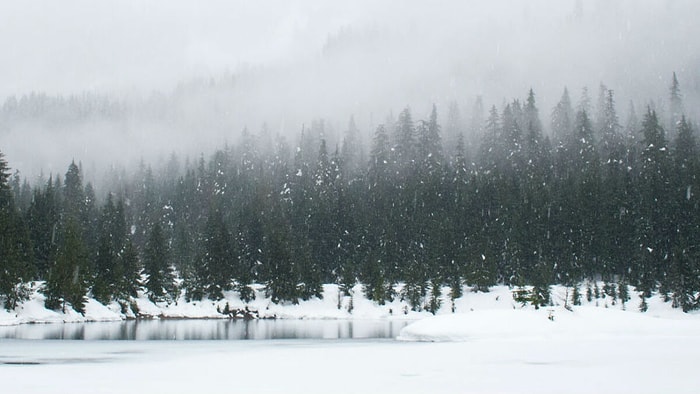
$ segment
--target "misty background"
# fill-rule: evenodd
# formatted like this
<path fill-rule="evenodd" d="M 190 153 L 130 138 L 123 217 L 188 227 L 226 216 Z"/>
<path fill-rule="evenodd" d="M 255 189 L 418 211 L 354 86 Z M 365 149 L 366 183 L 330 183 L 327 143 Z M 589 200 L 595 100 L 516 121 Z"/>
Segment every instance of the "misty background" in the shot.
<path fill-rule="evenodd" d="M 164 166 L 172 153 L 196 159 L 227 143 L 235 143 L 244 129 L 286 135 L 292 145 L 302 129 L 323 118 L 329 145 L 333 146 L 353 115 L 366 144 L 377 125 L 409 106 L 419 119 L 427 118 L 434 102 L 443 120 L 451 103 L 458 103 L 466 125 L 476 98 L 481 97 L 486 108 L 526 96 L 529 89 L 534 89 L 546 129 L 551 110 L 567 86 L 576 103 L 584 86 L 594 99 L 601 82 L 614 91 L 623 125 L 631 101 L 639 114 L 647 104 L 662 112 L 667 105 L 672 72 L 678 73 L 687 114 L 695 120 L 700 102 L 700 51 L 697 44 L 700 26 L 690 15 L 700 15 L 700 2 L 689 0 L 644 0 L 418 1 L 210 1 L 40 1 L 0 2 L 0 148 L 13 168 L 32 181 L 41 174 L 63 173 L 72 159 L 82 163 L 86 180 L 99 181 L 110 167 L 133 168 L 141 162 Z"/>

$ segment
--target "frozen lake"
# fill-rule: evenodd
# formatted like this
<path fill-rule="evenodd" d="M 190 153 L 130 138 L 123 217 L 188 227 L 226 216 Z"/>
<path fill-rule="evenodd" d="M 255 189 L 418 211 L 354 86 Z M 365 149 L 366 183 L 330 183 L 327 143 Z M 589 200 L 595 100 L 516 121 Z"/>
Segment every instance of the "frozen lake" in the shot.
<path fill-rule="evenodd" d="M 343 340 L 303 339 L 253 341 L 202 340 L 198 341 L 34 340 L 0 339 L 0 383 L 3 393 L 202 393 L 206 392 L 341 393 L 373 392 L 388 393 L 621 393 L 696 393 L 700 391 L 695 362 L 700 344 L 700 337 L 659 333 L 659 335 L 629 335 L 540 338 L 524 337 L 476 339 L 471 341 L 454 343 L 421 343 L 371 339 Z"/>
<path fill-rule="evenodd" d="M 163 320 L 104 323 L 24 325 L 0 328 L 0 393 L 198 393 L 202 392 L 345 393 L 369 392 L 392 393 L 466 392 L 483 393 L 699 393 L 700 389 L 695 362 L 700 344 L 700 322 L 695 316 L 675 314 L 667 318 L 599 308 L 582 308 L 572 313 L 558 310 L 556 321 L 547 320 L 547 311 L 487 311 L 425 319 L 413 327 L 423 326 L 423 331 L 464 333 L 462 342 L 401 342 L 393 339 L 408 322 L 380 320 L 264 320 L 254 321 L 204 320 Z"/>
<path fill-rule="evenodd" d="M 411 322 L 398 320 L 244 320 L 213 319 L 209 320 L 176 319 L 164 320 L 137 320 L 117 322 L 103 322 L 52 324 L 28 324 L 0 327 L 0 339 L 86 340 L 258 340 L 281 339 L 392 339 L 399 335 L 400 330 Z"/>

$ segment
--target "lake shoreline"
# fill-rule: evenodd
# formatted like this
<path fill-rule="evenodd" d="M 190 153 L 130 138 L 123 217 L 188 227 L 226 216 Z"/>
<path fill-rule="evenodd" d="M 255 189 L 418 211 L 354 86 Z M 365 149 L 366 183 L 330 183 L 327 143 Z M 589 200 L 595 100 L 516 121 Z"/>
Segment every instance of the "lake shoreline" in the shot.
<path fill-rule="evenodd" d="M 162 302 L 154 303 L 143 294 L 130 301 L 128 309 L 116 302 L 105 305 L 91 298 L 87 299 L 85 315 L 81 314 L 68 307 L 65 312 L 46 309 L 44 305 L 44 296 L 35 287 L 30 299 L 22 303 L 12 311 L 0 310 L 0 327 L 24 324 L 40 324 L 146 320 L 255 320 L 259 319 L 282 320 L 420 320 L 434 315 L 424 309 L 417 311 L 411 310 L 407 302 L 398 296 L 392 301 L 381 305 L 366 298 L 361 285 L 356 285 L 348 296 L 341 292 L 336 284 L 324 285 L 323 298 L 315 298 L 297 303 L 274 303 L 265 296 L 264 286 L 258 285 L 254 286 L 256 298 L 249 302 L 242 302 L 235 291 L 226 292 L 221 300 L 186 301 L 183 296 L 171 303 Z M 448 299 L 449 289 L 444 287 L 436 315 L 462 314 L 475 311 L 502 310 L 534 310 L 533 306 L 517 301 L 513 295 L 515 289 L 504 286 L 494 286 L 487 292 L 472 292 L 465 286 L 462 296 L 454 300 Z M 571 306 L 571 290 L 562 286 L 552 286 L 552 305 L 543 308 L 556 315 L 567 314 L 571 310 L 591 308 L 600 308 L 623 311 L 634 314 L 642 314 L 639 310 L 640 297 L 634 290 L 630 291 L 631 299 L 625 302 L 602 293 L 588 300 L 584 297 L 580 306 Z M 695 318 L 699 313 L 684 313 L 664 300 L 662 295 L 656 294 L 644 300 L 648 309 L 645 315 L 678 319 Z M 397 285 L 397 295 L 402 290 Z"/>

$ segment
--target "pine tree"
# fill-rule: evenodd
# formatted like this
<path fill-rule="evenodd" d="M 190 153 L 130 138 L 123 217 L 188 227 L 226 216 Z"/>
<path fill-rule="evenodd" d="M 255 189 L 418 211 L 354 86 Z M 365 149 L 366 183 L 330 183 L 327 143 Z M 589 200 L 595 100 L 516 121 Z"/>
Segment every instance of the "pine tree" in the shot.
<path fill-rule="evenodd" d="M 120 300 L 126 300 L 137 297 L 140 289 L 141 272 L 142 270 L 138 252 L 130 238 L 127 238 L 119 258 L 118 272 L 120 273 L 117 280 L 115 288 L 115 297 Z"/>
<path fill-rule="evenodd" d="M 575 138 L 568 150 L 571 154 L 571 165 L 574 197 L 571 202 L 578 201 L 573 208 L 573 213 L 568 224 L 573 231 L 571 238 L 573 245 L 573 253 L 574 267 L 587 267 L 579 272 L 592 276 L 598 267 L 593 267 L 593 262 L 599 258 L 600 216 L 599 205 L 600 207 L 601 189 L 600 161 L 595 144 L 592 127 L 586 112 L 578 112 L 575 127 Z"/>
<path fill-rule="evenodd" d="M 441 284 L 437 281 L 433 280 L 431 283 L 431 294 L 429 304 L 427 310 L 434 315 L 435 315 L 440 308 L 442 302 L 440 298 L 442 294 L 441 291 Z"/>
<path fill-rule="evenodd" d="M 352 177 L 356 176 L 361 169 L 365 159 L 361 137 L 353 116 L 352 115 L 348 123 L 348 127 L 342 142 L 341 157 L 344 164 L 344 168 L 348 174 Z"/>
<path fill-rule="evenodd" d="M 29 206 L 31 202 L 32 197 L 32 193 L 31 186 L 26 178 L 22 181 L 19 170 L 16 170 L 10 182 L 10 184 L 12 191 L 14 202 L 15 205 L 20 212 L 26 211 Z"/>
<path fill-rule="evenodd" d="M 455 301 L 463 295 L 462 283 L 461 278 L 457 277 L 458 278 L 453 278 L 450 282 L 450 291 L 449 295 L 451 303 L 451 310 L 453 313 L 456 312 L 456 308 Z"/>
<path fill-rule="evenodd" d="M 577 109 L 577 112 L 584 112 L 588 114 L 592 113 L 592 109 L 591 100 L 588 89 L 587 87 L 583 87 L 581 91 L 581 93 Z"/>
<path fill-rule="evenodd" d="M 244 166 L 247 170 L 243 172 L 242 185 L 250 194 L 242 203 L 239 211 L 238 230 L 235 237 L 238 244 L 238 254 L 234 276 L 237 283 L 237 289 L 242 300 L 249 302 L 255 298 L 255 294 L 250 284 L 259 278 L 259 265 L 263 262 L 264 234 L 263 224 L 266 208 L 265 196 L 269 191 L 264 179 L 258 179 L 259 173 L 250 167 Z M 259 164 L 261 170 L 264 164 Z"/>
<path fill-rule="evenodd" d="M 84 200 L 82 208 L 81 226 L 85 245 L 91 260 L 94 260 L 97 252 L 99 233 L 98 229 L 99 227 L 100 214 L 97 203 L 94 187 L 89 181 L 84 188 Z"/>
<path fill-rule="evenodd" d="M 419 135 L 419 146 L 422 170 L 425 176 L 432 177 L 435 173 L 441 169 L 443 162 L 442 143 L 440 133 L 440 127 L 437 121 L 437 110 L 435 105 L 433 105 L 429 121 L 421 123 Z"/>
<path fill-rule="evenodd" d="M 492 106 L 489 112 L 489 115 L 486 121 L 485 130 L 480 147 L 480 151 L 478 159 L 481 164 L 480 170 L 486 172 L 495 170 L 497 165 L 505 158 L 505 146 L 504 148 L 505 139 L 501 133 L 501 121 L 496 107 Z"/>
<path fill-rule="evenodd" d="M 146 165 L 142 162 L 139 167 L 134 186 L 135 190 L 134 195 L 130 198 L 131 202 L 130 206 L 132 210 L 133 222 L 134 229 L 133 240 L 135 244 L 139 249 L 143 249 L 148 239 L 148 232 L 153 226 L 156 221 L 160 220 L 157 199 L 156 182 L 151 167 Z M 198 186 L 199 197 L 198 204 L 191 208 L 197 213 L 192 218 L 197 218 L 204 217 L 206 212 L 201 206 L 209 199 L 202 196 L 211 194 L 209 178 L 205 177 L 204 162 L 200 159 L 198 170 L 201 174 Z"/>
<path fill-rule="evenodd" d="M 623 274 L 625 259 L 632 251 L 628 249 L 625 239 L 631 225 L 628 219 L 628 213 L 631 208 L 631 201 L 626 192 L 626 185 L 628 176 L 626 150 L 615 106 L 612 90 L 608 90 L 603 102 L 599 134 L 601 138 L 598 145 L 599 156 L 603 162 L 602 179 L 603 193 L 601 197 L 602 209 L 601 215 L 600 254 L 600 268 L 606 280 L 610 279 L 616 274 Z"/>
<path fill-rule="evenodd" d="M 421 311 L 423 299 L 426 295 L 426 274 L 424 268 L 424 262 L 414 257 L 413 259 L 409 260 L 403 269 L 402 275 L 404 276 L 405 280 L 404 286 L 401 293 L 402 300 L 407 301 L 413 311 Z"/>
<path fill-rule="evenodd" d="M 199 271 L 200 285 L 203 292 L 207 294 L 210 299 L 215 300 L 220 300 L 224 297 L 223 292 L 231 289 L 234 270 L 234 251 L 230 249 L 233 244 L 231 235 L 227 228 L 220 211 L 213 209 L 209 213 L 204 233 L 202 253 L 197 269 Z"/>
<path fill-rule="evenodd" d="M 590 282 L 587 282 L 586 287 L 586 299 L 588 303 L 592 302 L 593 298 L 593 290 L 591 286 Z"/>
<path fill-rule="evenodd" d="M 624 304 L 630 299 L 628 286 L 627 281 L 623 278 L 621 278 L 618 282 L 618 296 L 624 308 Z"/>
<path fill-rule="evenodd" d="M 410 171 L 415 159 L 416 141 L 416 132 L 410 109 L 406 108 L 400 113 L 396 128 L 396 133 L 394 137 L 393 162 L 396 171 L 406 177 L 408 171 Z"/>
<path fill-rule="evenodd" d="M 28 298 L 29 292 L 25 284 L 32 276 L 31 247 L 28 230 L 19 212 L 15 206 L 14 199 L 9 184 L 9 168 L 2 152 L 0 152 L 0 300 L 4 301 L 4 307 L 8 310 L 13 310 L 18 303 Z"/>
<path fill-rule="evenodd" d="M 121 256 L 124 252 L 126 240 L 126 223 L 122 213 L 114 204 L 110 193 L 102 209 L 98 234 L 98 244 L 97 255 L 95 259 L 95 277 L 93 282 L 92 293 L 97 300 L 105 304 L 111 301 L 116 294 L 116 288 L 118 283 L 123 277 L 125 273 L 119 268 Z"/>
<path fill-rule="evenodd" d="M 509 174 L 518 177 L 524 166 L 523 149 L 523 134 L 521 120 L 522 111 L 518 101 L 514 101 L 512 104 L 508 104 L 503 111 L 502 120 L 503 136 L 505 144 L 505 150 L 504 150 L 506 161 L 509 165 L 508 167 Z"/>
<path fill-rule="evenodd" d="M 640 298 L 639 311 L 643 313 L 648 311 L 648 304 L 646 301 L 647 296 L 644 294 L 640 294 Z"/>
<path fill-rule="evenodd" d="M 609 91 L 606 85 L 601 82 L 599 85 L 598 96 L 596 101 L 595 112 L 595 116 L 592 116 L 594 112 L 589 112 L 592 118 L 593 126 L 594 131 L 596 140 L 601 141 L 603 140 L 602 132 L 605 128 L 606 118 L 607 97 Z"/>
<path fill-rule="evenodd" d="M 468 205 L 469 193 L 469 172 L 467 163 L 465 157 L 462 153 L 464 149 L 464 138 L 460 137 L 457 142 L 455 159 L 450 169 L 451 170 L 446 176 L 446 180 L 451 180 L 451 184 L 446 188 L 449 195 L 446 201 L 447 205 L 445 208 L 450 211 L 459 212 L 455 217 L 448 220 L 449 229 L 454 235 L 452 250 L 454 259 L 461 260 L 466 257 L 467 250 L 459 240 L 468 238 L 468 218 L 462 216 L 462 211 Z M 450 272 L 450 276 L 460 276 L 463 272 L 458 268 L 462 265 L 452 261 L 453 268 Z"/>
<path fill-rule="evenodd" d="M 667 129 L 673 133 L 678 129 L 679 123 L 684 116 L 685 112 L 683 104 L 683 97 L 681 92 L 680 85 L 675 72 L 673 72 L 670 89 L 670 96 L 669 121 Z"/>
<path fill-rule="evenodd" d="M 660 125 L 655 112 L 649 108 L 642 123 L 643 139 L 645 147 L 641 155 L 642 161 L 639 176 L 639 195 L 637 204 L 636 242 L 638 246 L 637 267 L 635 271 L 638 288 L 647 296 L 655 289 L 659 279 L 664 275 L 667 257 L 671 256 L 669 223 L 670 219 L 668 210 L 670 200 L 668 194 L 669 186 L 669 169 L 668 152 L 664 130 Z"/>
<path fill-rule="evenodd" d="M 201 236 L 199 227 L 200 201 L 198 194 L 198 180 L 193 169 L 185 169 L 185 175 L 178 180 L 175 187 L 172 206 L 178 217 L 174 221 L 172 230 L 173 244 L 172 255 L 174 264 L 182 280 L 182 286 L 185 291 L 186 300 L 192 299 L 192 292 L 196 285 L 196 276 L 195 269 Z M 133 247 L 137 247 L 137 242 L 132 239 Z M 200 299 L 204 296 L 200 294 L 196 298 Z"/>
<path fill-rule="evenodd" d="M 450 159 L 454 159 L 457 153 L 455 150 L 457 143 L 460 138 L 464 138 L 462 119 L 459 107 L 456 101 L 451 101 L 448 108 L 447 120 L 445 128 L 444 150 Z M 480 137 L 480 133 L 476 138 Z M 465 152 L 461 152 L 463 156 Z"/>
<path fill-rule="evenodd" d="M 581 304 L 581 297 L 580 288 L 578 284 L 573 285 L 572 300 L 572 304 L 575 306 L 580 306 Z"/>
<path fill-rule="evenodd" d="M 451 244 L 450 236 L 441 230 L 448 226 L 451 219 L 446 213 L 449 204 L 446 177 L 448 168 L 443 155 L 441 139 L 441 130 L 438 120 L 436 105 L 433 105 L 430 117 L 427 122 L 422 122 L 420 129 L 421 160 L 415 197 L 420 202 L 416 204 L 414 219 L 417 223 L 418 231 L 414 232 L 417 238 L 418 250 L 422 256 L 418 259 L 423 261 L 423 275 L 425 280 L 430 279 L 442 283 L 445 279 L 448 263 L 451 259 L 447 251 Z M 463 145 L 457 148 L 464 149 Z"/>
<path fill-rule="evenodd" d="M 482 96 L 477 96 L 474 100 L 468 126 L 465 135 L 466 140 L 465 143 L 465 155 L 470 158 L 474 156 L 480 139 L 484 135 L 485 119 L 486 119 L 484 106 Z"/>
<path fill-rule="evenodd" d="M 551 126 L 554 143 L 558 146 L 562 145 L 567 140 L 571 137 L 574 120 L 574 113 L 570 97 L 567 88 L 565 88 L 561 98 L 552 112 L 551 119 Z"/>
<path fill-rule="evenodd" d="M 25 214 L 27 224 L 33 249 L 33 254 L 36 267 L 36 278 L 41 279 L 46 279 L 55 254 L 58 238 L 60 207 L 60 199 L 51 176 L 45 186 L 34 190 L 33 199 Z"/>
<path fill-rule="evenodd" d="M 80 228 L 76 220 L 69 217 L 63 227 L 62 232 L 62 238 L 58 245 L 56 256 L 50 269 L 43 292 L 46 296 L 45 306 L 50 309 L 56 309 L 61 308 L 65 314 L 67 303 L 76 311 L 84 315 L 90 275 L 88 268 L 88 253 L 83 242 Z"/>
<path fill-rule="evenodd" d="M 144 286 L 147 290 L 150 301 L 157 302 L 170 300 L 175 297 L 175 288 L 174 275 L 170 261 L 170 253 L 167 241 L 160 224 L 156 222 L 151 229 L 144 251 L 144 273 L 146 276 Z"/>
<path fill-rule="evenodd" d="M 65 218 L 71 218 L 76 221 L 77 226 L 78 225 L 84 224 L 85 214 L 85 196 L 82 184 L 82 176 L 79 168 L 73 160 L 66 171 L 63 189 L 63 214 Z"/>
<path fill-rule="evenodd" d="M 621 128 L 615 107 L 614 94 L 613 90 L 607 90 L 604 96 L 598 119 L 597 131 L 600 136 L 600 147 L 601 157 L 604 161 L 615 162 L 622 160 L 623 150 L 623 141 L 620 132 Z"/>
<path fill-rule="evenodd" d="M 266 230 L 267 235 L 264 249 L 266 252 L 264 265 L 266 265 L 266 284 L 265 288 L 266 296 L 271 298 L 272 302 L 277 303 L 289 301 L 295 304 L 299 302 L 300 295 L 297 285 L 299 282 L 299 276 L 298 269 L 293 259 L 291 250 L 292 244 L 291 230 L 283 213 L 276 210 L 280 207 L 273 207 L 271 219 Z"/>
<path fill-rule="evenodd" d="M 376 130 L 371 153 L 371 159 L 369 164 L 370 178 L 370 186 L 378 186 L 383 184 L 383 182 L 388 181 L 389 171 L 390 150 L 389 143 L 389 137 L 384 125 L 379 125 Z"/>
<path fill-rule="evenodd" d="M 361 264 L 359 278 L 364 285 L 364 289 L 368 298 L 377 302 L 382 305 L 393 297 L 392 292 L 387 290 L 392 288 L 392 282 L 387 273 L 396 257 L 396 243 L 391 222 L 394 208 L 393 199 L 395 191 L 392 169 L 390 145 L 388 133 L 384 125 L 379 125 L 375 132 L 368 172 L 368 208 L 376 212 L 385 212 L 385 215 L 372 215 L 368 217 L 367 244 L 367 255 Z"/>
<path fill-rule="evenodd" d="M 698 217 L 700 211 L 695 194 L 700 186 L 700 180 L 698 174 L 700 163 L 693 129 L 683 115 L 679 121 L 674 147 L 673 191 L 669 211 L 673 232 L 675 236 L 673 240 L 671 260 L 668 274 L 665 279 L 667 283 L 666 287 L 672 292 L 673 306 L 680 307 L 686 312 L 699 306 L 696 294 L 700 289 L 700 281 L 697 277 L 700 273 L 700 250 L 693 246 L 700 244 L 700 221 Z"/>
<path fill-rule="evenodd" d="M 603 294 L 609 297 L 613 300 L 612 302 L 614 306 L 615 303 L 616 298 L 617 300 L 617 290 L 614 282 L 605 282 L 603 288 Z"/>
<path fill-rule="evenodd" d="M 338 265 L 338 236 L 337 229 L 339 224 L 334 214 L 334 210 L 337 197 L 337 186 L 340 174 L 329 158 L 325 139 L 322 138 L 312 177 L 309 193 L 311 201 L 309 208 L 308 217 L 308 231 L 311 257 L 307 260 L 310 264 L 305 271 L 303 281 L 309 288 L 308 296 L 321 293 L 320 289 L 321 281 L 329 282 L 337 279 Z"/>

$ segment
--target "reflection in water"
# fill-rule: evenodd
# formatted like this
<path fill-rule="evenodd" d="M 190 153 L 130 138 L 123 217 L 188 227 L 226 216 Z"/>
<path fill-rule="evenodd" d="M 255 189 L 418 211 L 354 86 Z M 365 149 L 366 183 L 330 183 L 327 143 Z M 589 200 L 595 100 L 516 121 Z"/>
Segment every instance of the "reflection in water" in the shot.
<path fill-rule="evenodd" d="M 340 320 L 214 320 L 137 320 L 131 321 L 53 324 L 27 324 L 16 326 L 0 327 L 0 338 L 11 339 L 55 339 L 78 340 L 253 340 L 276 339 L 348 339 L 395 338 L 401 329 L 407 325 L 408 321 Z"/>

